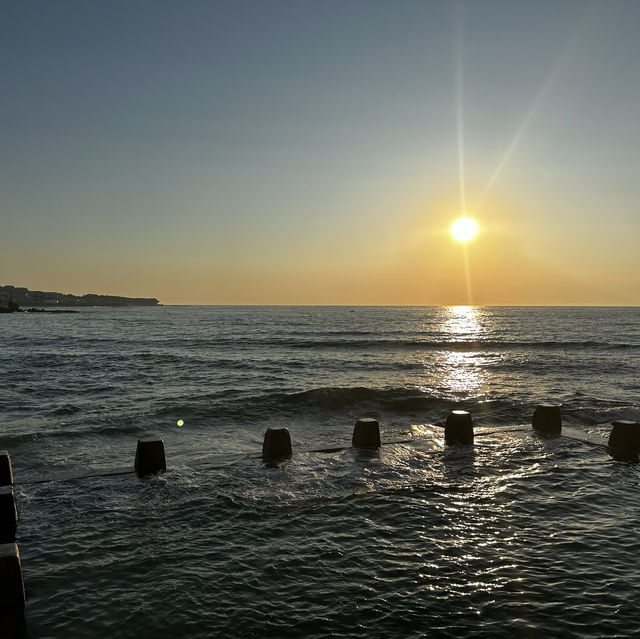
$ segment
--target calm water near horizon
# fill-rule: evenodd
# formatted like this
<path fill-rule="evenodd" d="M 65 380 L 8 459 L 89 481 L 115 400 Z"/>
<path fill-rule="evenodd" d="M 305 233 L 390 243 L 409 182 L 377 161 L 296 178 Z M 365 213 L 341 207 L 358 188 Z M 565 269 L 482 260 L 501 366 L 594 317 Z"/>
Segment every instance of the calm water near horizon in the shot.
<path fill-rule="evenodd" d="M 561 403 L 565 425 L 605 443 L 614 419 L 640 420 L 640 307 L 174 307 L 153 308 L 87 308 L 75 314 L 15 314 L 0 316 L 1 446 L 12 454 L 19 516 L 18 539 L 27 594 L 26 619 L 31 639 L 209 637 L 629 637 L 638 632 L 640 466 L 611 459 L 604 448 L 564 437 L 547 439 L 530 432 L 531 413 L 539 402 Z M 142 480 L 131 474 L 107 477 L 99 475 L 132 464 L 137 438 L 149 435 L 163 437 L 169 472 Z M 453 407 L 471 411 L 478 435 L 474 447 L 443 446 L 442 424 Z M 265 428 L 287 426 L 291 432 L 294 456 L 277 468 L 266 467 L 259 458 Z M 379 419 L 384 446 L 377 453 L 349 449 L 354 421 L 365 415 Z M 309 451 L 340 446 L 332 453 Z"/>

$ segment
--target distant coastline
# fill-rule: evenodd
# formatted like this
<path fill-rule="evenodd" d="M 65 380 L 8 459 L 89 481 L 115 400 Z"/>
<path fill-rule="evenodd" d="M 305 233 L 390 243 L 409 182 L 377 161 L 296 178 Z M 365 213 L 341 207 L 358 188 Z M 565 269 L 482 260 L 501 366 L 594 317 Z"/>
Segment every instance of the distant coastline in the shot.
<path fill-rule="evenodd" d="M 155 298 L 134 298 L 119 296 L 92 294 L 79 295 L 56 292 L 34 290 L 32 291 L 24 287 L 17 287 L 10 285 L 0 286 L 0 312 L 11 312 L 20 310 L 20 307 L 63 307 L 67 308 L 100 306 L 119 307 L 146 306 L 159 306 L 159 300 Z"/>

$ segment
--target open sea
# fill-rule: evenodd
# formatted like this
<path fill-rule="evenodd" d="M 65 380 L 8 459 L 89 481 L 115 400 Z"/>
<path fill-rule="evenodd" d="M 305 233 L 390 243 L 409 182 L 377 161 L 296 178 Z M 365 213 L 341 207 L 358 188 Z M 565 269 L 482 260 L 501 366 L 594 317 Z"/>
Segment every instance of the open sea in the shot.
<path fill-rule="evenodd" d="M 12 455 L 19 520 L 17 536 L 27 597 L 26 628 L 31 639 L 287 638 L 550 637 L 632 637 L 640 633 L 640 466 L 611 459 L 605 445 L 614 419 L 640 420 L 640 308 L 532 307 L 166 307 L 150 308 L 86 308 L 75 314 L 12 314 L 0 316 L 0 447 Z M 134 473 L 109 475 L 113 470 L 132 468 L 138 438 L 150 435 L 164 439 L 168 470 L 164 475 L 139 479 Z M 538 403 L 561 403 L 565 430 L 587 438 L 545 437 L 531 432 L 531 414 Z M 474 446 L 443 446 L 443 426 L 450 409 L 467 409 L 474 418 L 476 438 Z M 259 458 L 265 429 L 285 426 L 292 432 L 293 457 L 273 468 Z M 379 419 L 383 444 L 379 452 L 351 449 L 353 423 L 362 416 Z"/>

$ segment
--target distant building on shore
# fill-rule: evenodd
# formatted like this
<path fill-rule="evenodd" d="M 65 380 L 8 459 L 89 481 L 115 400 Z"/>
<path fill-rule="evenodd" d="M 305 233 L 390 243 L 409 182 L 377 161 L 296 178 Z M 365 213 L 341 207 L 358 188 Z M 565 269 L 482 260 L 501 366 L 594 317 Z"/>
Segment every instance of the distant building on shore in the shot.
<path fill-rule="evenodd" d="M 31 291 L 24 287 L 17 287 L 10 285 L 0 286 L 0 309 L 7 308 L 12 303 L 22 307 L 38 306 L 45 307 L 79 307 L 102 306 L 118 306 L 122 307 L 133 306 L 157 306 L 160 302 L 155 298 L 133 298 L 117 296 L 93 294 L 87 294 L 80 296 L 55 292 Z"/>

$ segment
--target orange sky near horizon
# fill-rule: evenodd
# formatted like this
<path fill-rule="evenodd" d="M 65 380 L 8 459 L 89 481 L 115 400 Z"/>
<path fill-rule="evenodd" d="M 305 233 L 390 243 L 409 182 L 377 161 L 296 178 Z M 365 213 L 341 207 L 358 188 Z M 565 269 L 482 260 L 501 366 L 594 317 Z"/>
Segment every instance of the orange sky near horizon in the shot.
<path fill-rule="evenodd" d="M 27 281 L 5 282 L 37 289 L 83 294 L 89 292 L 118 295 L 156 297 L 165 304 L 400 305 L 635 305 L 640 298 L 633 233 L 626 238 L 627 246 L 621 248 L 617 237 L 610 238 L 608 247 L 605 228 L 591 254 L 581 243 L 569 241 L 573 230 L 556 228 L 552 234 L 536 228 L 535 221 L 516 221 L 509 213 L 475 216 L 479 224 L 479 234 L 464 245 L 451 237 L 450 226 L 456 217 L 449 213 L 453 205 L 419 223 L 420 214 L 393 219 L 380 235 L 370 229 L 367 234 L 336 234 L 332 244 L 321 234 L 290 246 L 275 243 L 266 249 L 245 238 L 243 247 L 228 247 L 219 258 L 202 245 L 166 247 L 132 259 L 124 256 L 102 269 L 88 250 L 81 261 L 95 266 L 87 272 L 77 270 L 72 260 L 61 274 L 35 274 Z M 599 262 L 597 255 L 604 247 L 608 256 Z M 469 266 L 469 284 L 465 268 L 465 251 Z M 51 260 L 63 261 L 51 251 Z"/>

